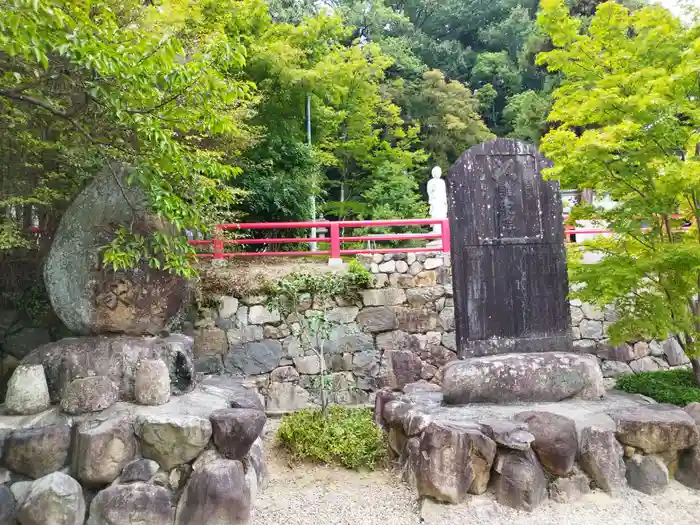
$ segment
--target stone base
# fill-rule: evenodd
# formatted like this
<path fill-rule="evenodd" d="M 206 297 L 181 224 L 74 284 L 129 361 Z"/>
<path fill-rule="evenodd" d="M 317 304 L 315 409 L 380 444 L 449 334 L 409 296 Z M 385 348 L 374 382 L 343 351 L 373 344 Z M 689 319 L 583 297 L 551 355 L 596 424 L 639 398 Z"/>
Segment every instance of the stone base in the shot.
<path fill-rule="evenodd" d="M 572 398 L 591 399 L 599 399 L 605 392 L 602 375 L 595 356 L 565 353 L 535 353 L 531 354 L 513 354 L 471 358 L 450 363 L 444 368 L 442 384 L 446 403 L 452 405 L 475 403 L 548 402 L 554 402 Z"/>
<path fill-rule="evenodd" d="M 177 397 L 160 406 L 141 406 L 121 401 L 101 412 L 71 418 L 56 407 L 32 416 L 13 416 L 0 414 L 0 429 L 4 442 L 1 477 L 15 498 L 0 498 L 0 516 L 15 517 L 23 524 L 72 523 L 127 525 L 131 523 L 162 525 L 201 523 L 248 523 L 255 494 L 265 486 L 267 476 L 261 436 L 266 418 L 258 394 L 233 378 L 213 377 L 206 379 L 193 391 Z"/>
<path fill-rule="evenodd" d="M 494 338 L 483 340 L 466 340 L 462 341 L 458 340 L 458 353 L 461 358 L 477 357 L 495 355 L 515 353 L 567 352 L 576 352 L 577 350 L 573 345 L 570 336 L 566 335 L 558 335 L 556 336 L 526 337 L 518 338 Z"/>
<path fill-rule="evenodd" d="M 554 403 L 531 403 L 527 404 L 444 406 L 442 392 L 434 385 L 422 382 L 406 386 L 403 393 L 379 391 L 375 407 L 375 420 L 387 431 L 390 449 L 401 464 L 404 479 L 415 488 L 420 496 L 451 503 L 463 501 L 471 494 L 481 494 L 491 487 L 497 501 L 510 507 L 530 511 L 549 498 L 562 502 L 572 502 L 594 487 L 614 495 L 626 486 L 648 493 L 661 491 L 667 485 L 660 474 L 666 472 L 691 488 L 700 487 L 700 469 L 694 460 L 700 453 L 698 428 L 690 413 L 674 406 L 658 405 L 639 396 L 610 392 L 600 401 L 570 400 Z"/>

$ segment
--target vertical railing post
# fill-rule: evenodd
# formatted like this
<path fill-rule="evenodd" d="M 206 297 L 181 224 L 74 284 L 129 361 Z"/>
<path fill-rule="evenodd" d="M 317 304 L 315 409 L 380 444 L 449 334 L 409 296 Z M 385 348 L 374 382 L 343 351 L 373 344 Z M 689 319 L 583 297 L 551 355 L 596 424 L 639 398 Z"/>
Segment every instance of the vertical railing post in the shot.
<path fill-rule="evenodd" d="M 224 259 L 224 252 L 223 233 L 220 227 L 217 225 L 214 232 L 213 248 L 214 250 L 214 259 Z"/>
<path fill-rule="evenodd" d="M 442 249 L 443 253 L 449 254 L 451 251 L 451 245 L 449 223 L 449 219 L 442 219 L 441 226 L 441 237 Z"/>
<path fill-rule="evenodd" d="M 342 264 L 341 254 L 340 231 L 340 226 L 338 222 L 331 222 L 329 226 L 330 234 L 330 246 L 331 256 L 329 260 L 329 265 L 338 265 Z"/>

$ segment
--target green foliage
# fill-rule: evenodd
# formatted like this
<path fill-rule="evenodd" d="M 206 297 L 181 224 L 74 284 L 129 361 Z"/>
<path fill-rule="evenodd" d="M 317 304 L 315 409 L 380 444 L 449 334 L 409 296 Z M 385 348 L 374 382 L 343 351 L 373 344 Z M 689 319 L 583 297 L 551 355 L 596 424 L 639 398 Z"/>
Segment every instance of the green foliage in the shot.
<path fill-rule="evenodd" d="M 562 0 L 543 0 L 539 23 L 550 36 L 555 47 L 537 60 L 562 76 L 560 85 L 553 93 L 553 107 L 548 119 L 557 126 L 544 137 L 541 148 L 555 163 L 549 175 L 560 179 L 568 187 L 591 188 L 619 203 L 611 211 L 584 205 L 573 211 L 577 219 L 602 218 L 616 235 L 585 243 L 581 249 L 571 249 L 571 282 L 578 285 L 571 296 L 601 306 L 614 305 L 620 319 L 608 331 L 613 342 L 639 338 L 663 339 L 672 334 L 690 357 L 700 357 L 700 233 L 697 228 L 700 217 L 700 115 L 697 102 L 700 92 L 696 74 L 700 67 L 700 27 L 685 27 L 665 9 L 653 6 L 632 12 L 612 1 L 599 6 L 585 33 L 579 20 L 570 16 Z M 585 251 L 599 253 L 604 257 L 598 264 L 584 264 L 581 257 Z M 687 232 L 678 230 L 685 219 L 695 222 Z"/>
<path fill-rule="evenodd" d="M 294 460 L 309 460 L 326 464 L 338 464 L 349 469 L 375 469 L 381 465 L 386 456 L 387 448 L 384 433 L 374 422 L 371 410 L 332 406 L 326 414 L 317 409 L 307 409 L 285 416 L 282 420 L 277 436 L 281 445 L 290 452 Z"/>
<path fill-rule="evenodd" d="M 551 99 L 549 94 L 532 90 L 528 90 L 517 94 L 509 98 L 506 106 L 503 111 L 503 117 L 511 131 L 509 135 L 512 137 L 525 140 L 536 144 L 546 131 L 548 114 L 551 107 Z"/>
<path fill-rule="evenodd" d="M 700 402 L 700 390 L 691 369 L 681 369 L 647 372 L 619 377 L 616 383 L 616 388 L 631 393 L 645 395 L 660 403 L 668 403 L 683 406 L 693 402 Z"/>

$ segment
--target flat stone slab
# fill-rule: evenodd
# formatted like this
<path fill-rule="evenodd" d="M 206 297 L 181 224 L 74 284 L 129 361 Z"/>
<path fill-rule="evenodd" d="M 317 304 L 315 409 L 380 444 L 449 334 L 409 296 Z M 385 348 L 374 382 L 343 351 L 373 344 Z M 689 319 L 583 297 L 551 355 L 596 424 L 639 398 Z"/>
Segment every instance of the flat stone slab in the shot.
<path fill-rule="evenodd" d="M 555 352 L 534 354 L 512 354 L 466 359 L 449 364 L 444 370 L 443 381 L 444 402 L 449 405 L 458 405 L 474 403 L 554 402 L 574 398 L 593 400 L 601 398 L 605 392 L 602 374 L 595 356 Z"/>

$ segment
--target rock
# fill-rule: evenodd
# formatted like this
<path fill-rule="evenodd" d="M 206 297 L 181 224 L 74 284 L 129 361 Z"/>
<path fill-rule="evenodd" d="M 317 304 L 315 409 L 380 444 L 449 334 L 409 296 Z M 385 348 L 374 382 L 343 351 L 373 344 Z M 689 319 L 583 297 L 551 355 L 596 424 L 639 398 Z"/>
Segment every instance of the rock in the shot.
<path fill-rule="evenodd" d="M 447 332 L 442 335 L 442 340 L 441 342 L 444 347 L 451 351 L 456 352 L 457 351 L 456 332 Z"/>
<path fill-rule="evenodd" d="M 651 351 L 648 343 L 644 341 L 639 341 L 634 344 L 633 348 L 635 355 L 641 358 L 645 357 L 650 355 Z"/>
<path fill-rule="evenodd" d="M 446 404 L 458 405 L 472 403 L 546 402 L 553 402 L 571 398 L 577 398 L 593 400 L 601 398 L 604 394 L 603 378 L 595 356 L 558 353 L 540 353 L 538 354 L 510 354 L 471 358 L 452 363 L 443 370 L 443 392 Z"/>
<path fill-rule="evenodd" d="M 672 337 L 663 342 L 664 353 L 670 366 L 679 366 L 691 362 L 676 339 Z"/>
<path fill-rule="evenodd" d="M 255 471 L 259 489 L 264 489 L 267 484 L 269 476 L 265 460 L 264 445 L 261 437 L 258 437 L 254 442 L 247 456 L 246 461 L 248 468 L 252 467 Z"/>
<path fill-rule="evenodd" d="M 688 487 L 695 489 L 700 490 L 700 447 L 696 446 L 681 453 L 678 469 L 675 476 L 676 480 Z"/>
<path fill-rule="evenodd" d="M 442 329 L 446 331 L 450 331 L 455 329 L 455 309 L 452 307 L 446 307 L 442 309 L 439 315 L 439 322 Z"/>
<path fill-rule="evenodd" d="M 581 307 L 570 305 L 571 322 L 572 326 L 578 327 L 578 326 L 584 318 L 584 315 Z"/>
<path fill-rule="evenodd" d="M 252 445 L 262 432 L 267 418 L 264 412 L 250 409 L 230 409 L 226 410 L 218 410 L 212 413 L 210 417 L 213 440 L 219 452 L 229 459 L 242 460 L 248 453 Z"/>
<path fill-rule="evenodd" d="M 623 448 L 615 437 L 614 431 L 602 428 L 587 427 L 582 429 L 579 438 L 579 462 L 582 469 L 593 481 L 599 488 L 608 493 L 615 494 L 624 486 L 626 469 L 623 458 Z"/>
<path fill-rule="evenodd" d="M 631 367 L 627 363 L 616 361 L 603 361 L 601 364 L 601 370 L 604 378 L 616 378 L 625 375 L 631 375 L 634 373 Z"/>
<path fill-rule="evenodd" d="M 8 334 L 3 338 L 3 334 L 0 334 L 0 339 L 5 339 L 2 344 L 3 349 L 3 353 L 8 354 L 20 360 L 30 353 L 34 349 L 44 344 L 51 342 L 51 335 L 47 329 L 43 327 L 28 327 L 22 328 L 15 332 Z"/>
<path fill-rule="evenodd" d="M 73 473 L 82 484 L 88 487 L 102 487 L 114 481 L 128 464 L 137 456 L 138 446 L 130 419 L 123 417 L 118 419 L 108 419 L 104 421 L 87 421 L 78 426 L 75 439 L 75 449 L 73 455 Z"/>
<path fill-rule="evenodd" d="M 641 492 L 651 495 L 661 492 L 669 485 L 669 473 L 665 464 L 658 457 L 651 455 L 644 456 L 637 454 L 626 460 L 626 476 L 629 486 Z"/>
<path fill-rule="evenodd" d="M 395 390 L 399 390 L 403 389 L 405 385 L 416 382 L 421 378 L 422 362 L 420 358 L 413 352 L 406 350 L 405 351 L 385 352 L 385 356 L 388 360 L 388 371 L 387 378 L 388 386 Z"/>
<path fill-rule="evenodd" d="M 219 317 L 226 319 L 233 318 L 236 314 L 238 310 L 239 306 L 239 302 L 237 298 L 229 296 L 221 296 L 219 299 Z"/>
<path fill-rule="evenodd" d="M 372 333 L 379 332 L 384 332 L 394 330 L 398 327 L 398 323 L 396 314 L 390 307 L 369 307 L 364 309 L 357 315 L 357 322 L 359 326 L 363 331 Z"/>
<path fill-rule="evenodd" d="M 529 431 L 528 433 L 526 424 L 506 420 L 495 419 L 491 420 L 479 420 L 483 433 L 494 440 L 497 444 L 513 450 L 527 450 L 531 448 L 531 445 L 535 438 Z"/>
<path fill-rule="evenodd" d="M 409 333 L 425 333 L 435 330 L 438 325 L 439 319 L 437 313 L 428 308 L 424 308 L 418 309 L 410 308 L 396 307 L 395 312 L 399 329 Z"/>
<path fill-rule="evenodd" d="M 530 412 L 517 413 L 515 420 L 524 422 L 527 426 L 527 430 L 535 437 L 532 447 L 536 453 L 543 467 L 554 476 L 561 477 L 567 476 L 573 471 L 578 451 L 578 442 L 575 422 L 566 417 L 548 412 Z"/>
<path fill-rule="evenodd" d="M 393 260 L 389 260 L 382 263 L 378 264 L 377 270 L 380 272 L 385 273 L 393 273 L 396 269 L 395 263 Z"/>
<path fill-rule="evenodd" d="M 169 401 L 171 392 L 169 371 L 165 362 L 158 360 L 145 359 L 140 361 L 138 368 L 135 375 L 135 385 L 134 389 L 136 403 L 143 405 L 152 406 L 163 405 Z"/>
<path fill-rule="evenodd" d="M 159 466 L 157 462 L 149 459 L 137 459 L 127 464 L 124 468 L 119 479 L 119 483 L 122 484 L 137 482 L 147 482 L 158 472 Z"/>
<path fill-rule="evenodd" d="M 432 286 L 434 287 L 415 288 L 406 290 L 406 302 L 413 308 L 419 308 L 436 301 L 445 295 L 445 289 L 441 286 Z"/>
<path fill-rule="evenodd" d="M 220 355 L 226 354 L 228 347 L 228 341 L 226 333 L 222 328 L 203 328 L 196 331 L 194 337 L 193 352 L 195 357 L 200 358 L 205 356 Z"/>
<path fill-rule="evenodd" d="M 93 376 L 107 376 L 119 387 L 119 396 L 121 400 L 130 401 L 134 400 L 135 375 L 140 360 L 147 359 L 159 359 L 168 364 L 172 393 L 181 394 L 191 391 L 195 385 L 195 373 L 191 348 L 193 343 L 191 338 L 181 335 L 172 335 L 165 338 L 120 336 L 67 338 L 41 347 L 32 352 L 25 360 L 25 364 L 42 364 L 45 371 L 52 402 L 59 402 L 63 391 L 68 384 L 75 379 Z"/>
<path fill-rule="evenodd" d="M 126 169 L 110 167 L 94 179 L 92 183 L 82 191 L 63 215 L 44 265 L 44 280 L 54 311 L 71 332 L 79 334 L 108 333 L 145 334 L 157 334 L 167 329 L 183 315 L 190 296 L 191 288 L 187 280 L 164 271 L 153 269 L 145 262 L 134 270 L 114 272 L 101 265 L 101 247 L 110 241 L 115 224 L 130 224 L 135 232 L 145 236 L 169 230 L 160 219 L 148 214 L 149 204 L 145 194 L 138 185 L 131 185 L 126 182 Z"/>
<path fill-rule="evenodd" d="M 399 288 L 385 288 L 381 289 L 377 289 L 363 290 L 361 293 L 364 306 L 387 306 L 400 305 L 406 301 L 406 294 L 404 290 Z"/>
<path fill-rule="evenodd" d="M 700 427 L 700 403 L 694 402 L 689 404 L 684 407 L 684 411 L 695 421 L 696 426 Z"/>
<path fill-rule="evenodd" d="M 2 484 L 0 487 L 0 525 L 16 525 L 15 514 L 15 499 L 8 485 Z"/>
<path fill-rule="evenodd" d="M 409 264 L 405 261 L 396 261 L 396 272 L 400 273 L 404 273 L 408 272 Z"/>
<path fill-rule="evenodd" d="M 655 362 L 654 358 L 648 356 L 631 362 L 629 364 L 634 373 L 648 372 L 659 370 L 659 365 Z"/>
<path fill-rule="evenodd" d="M 5 398 L 5 411 L 9 414 L 25 414 L 27 415 L 39 413 L 49 408 L 50 404 L 50 397 L 47 382 L 44 371 L 43 366 L 39 365 L 20 365 L 14 371 L 9 381 Z"/>
<path fill-rule="evenodd" d="M 579 325 L 579 329 L 581 333 L 581 337 L 585 339 L 589 339 L 596 340 L 602 339 L 604 334 L 603 323 L 602 321 L 596 321 L 585 319 L 583 319 Z"/>
<path fill-rule="evenodd" d="M 168 477 L 168 485 L 172 491 L 177 493 L 184 488 L 185 484 L 189 478 L 193 470 L 192 466 L 185 464 L 186 465 L 181 465 L 171 470 Z"/>
<path fill-rule="evenodd" d="M 641 347 L 636 347 L 629 344 L 623 344 L 615 346 L 611 346 L 607 344 L 603 344 L 596 352 L 599 357 L 606 360 L 622 362 L 628 362 L 637 360 L 647 356 L 648 354 L 648 349 L 641 349 L 644 351 L 638 352 Z"/>
<path fill-rule="evenodd" d="M 499 452 L 494 465 L 494 484 L 496 500 L 503 505 L 513 508 L 531 511 L 547 499 L 547 480 L 543 469 L 533 451 L 513 451 L 505 450 Z"/>
<path fill-rule="evenodd" d="M 82 525 L 85 518 L 86 507 L 82 489 L 79 483 L 68 475 L 58 472 L 54 472 L 35 481 L 17 504 L 16 518 L 21 525 Z"/>
<path fill-rule="evenodd" d="M 234 373 L 245 375 L 258 375 L 270 372 L 279 366 L 281 360 L 285 353 L 281 344 L 278 340 L 268 340 L 257 342 L 253 342 L 232 348 L 225 360 L 225 365 L 226 369 Z"/>
<path fill-rule="evenodd" d="M 172 525 L 174 514 L 171 504 L 169 491 L 160 486 L 137 482 L 126 485 L 113 485 L 99 492 L 92 501 L 90 507 L 89 518 L 86 525 Z M 203 521 L 201 525 L 207 522 Z"/>
<path fill-rule="evenodd" d="M 649 348 L 650 354 L 654 357 L 661 357 L 665 356 L 665 352 L 664 348 L 659 342 L 655 341 L 651 341 L 649 344 Z"/>
<path fill-rule="evenodd" d="M 248 318 L 248 322 L 251 324 L 258 325 L 279 323 L 281 320 L 280 312 L 276 310 L 270 310 L 266 307 L 262 305 L 255 305 L 250 307 Z"/>
<path fill-rule="evenodd" d="M 119 400 L 119 394 L 117 386 L 113 383 L 109 377 L 103 376 L 94 376 L 90 377 L 75 379 L 68 384 L 62 396 L 60 405 L 63 412 L 74 415 L 78 415 L 93 412 L 98 412 L 107 409 Z M 167 368 L 164 364 L 166 376 L 167 374 Z"/>
<path fill-rule="evenodd" d="M 549 490 L 549 495 L 551 499 L 559 503 L 572 503 L 578 500 L 584 495 L 590 493 L 590 481 L 586 475 L 580 472 L 578 472 L 567 478 L 557 478 L 550 483 Z"/>
<path fill-rule="evenodd" d="M 617 424 L 616 437 L 622 444 L 632 446 L 641 450 L 646 454 L 651 454 L 674 450 L 681 450 L 689 448 L 697 444 L 699 439 L 698 430 L 693 419 L 684 411 L 674 406 L 658 404 L 610 411 L 608 413 Z"/>
<path fill-rule="evenodd" d="M 359 312 L 359 308 L 355 306 L 341 306 L 329 310 L 326 314 L 326 318 L 328 322 L 335 323 L 346 324 L 354 322 Z"/>
<path fill-rule="evenodd" d="M 270 382 L 295 382 L 299 380 L 299 374 L 296 369 L 292 366 L 284 366 L 275 369 L 271 372 L 270 377 Z"/>
<path fill-rule="evenodd" d="M 268 389 L 266 406 L 268 411 L 279 412 L 289 412 L 298 410 L 308 407 L 309 403 L 309 393 L 303 388 L 297 385 L 290 383 L 272 383 Z"/>
<path fill-rule="evenodd" d="M 10 490 L 16 502 L 19 502 L 30 489 L 34 481 L 16 481 L 10 486 Z"/>
<path fill-rule="evenodd" d="M 204 465 L 202 469 L 194 472 L 189 481 L 178 504 L 175 525 L 241 525 L 248 524 L 251 510 L 251 492 L 245 476 L 244 468 L 241 462 L 229 460 L 214 460 Z"/>
<path fill-rule="evenodd" d="M 298 373 L 302 374 L 311 375 L 315 375 L 320 374 L 321 370 L 321 365 L 319 357 L 315 355 L 311 355 L 309 356 L 302 356 L 293 358 L 294 364 Z"/>
<path fill-rule="evenodd" d="M 200 385 L 200 390 L 208 394 L 211 394 L 224 399 L 230 408 L 251 408 L 259 410 L 264 410 L 264 406 L 259 397 L 256 386 L 242 381 L 238 379 L 224 376 L 212 376 L 204 379 Z"/>
<path fill-rule="evenodd" d="M 340 325 L 332 329 L 328 340 L 325 342 L 323 347 L 326 354 L 330 355 L 368 351 L 374 351 L 374 342 L 373 337 L 369 334 L 363 333 L 359 333 L 354 325 Z"/>
<path fill-rule="evenodd" d="M 419 495 L 450 503 L 456 503 L 464 500 L 468 493 L 481 494 L 486 491 L 491 468 L 496 452 L 496 443 L 475 428 L 465 428 L 445 423 L 432 422 L 425 429 L 418 442 L 418 448 L 410 456 L 409 461 L 416 483 Z"/>
<path fill-rule="evenodd" d="M 179 465 L 190 462 L 197 457 L 207 444 L 212 434 L 212 428 L 209 420 L 201 417 L 177 414 L 160 414 L 159 413 L 138 415 L 134 426 L 142 446 L 142 453 L 144 457 L 157 461 L 164 469 L 169 470 Z"/>
<path fill-rule="evenodd" d="M 20 474 L 36 479 L 61 469 L 66 465 L 71 439 L 71 425 L 64 423 L 58 423 L 39 427 L 14 430 L 5 440 L 4 462 L 8 468 Z"/>
<path fill-rule="evenodd" d="M 427 270 L 432 270 L 443 266 L 444 262 L 442 258 L 441 257 L 437 257 L 435 258 L 429 258 L 425 260 L 424 264 L 424 268 Z"/>

